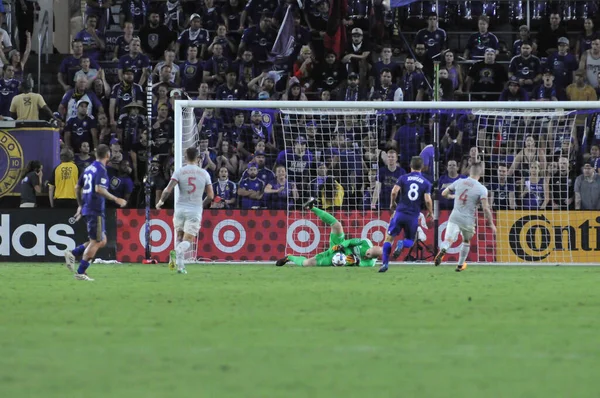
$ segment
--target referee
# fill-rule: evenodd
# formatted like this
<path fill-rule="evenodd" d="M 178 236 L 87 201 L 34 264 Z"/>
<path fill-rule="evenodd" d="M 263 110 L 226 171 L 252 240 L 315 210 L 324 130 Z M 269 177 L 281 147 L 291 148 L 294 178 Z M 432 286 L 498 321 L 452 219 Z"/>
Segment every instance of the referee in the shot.
<path fill-rule="evenodd" d="M 49 181 L 49 198 L 51 207 L 56 208 L 77 208 L 75 188 L 78 182 L 79 176 L 79 171 L 77 166 L 74 162 L 74 154 L 70 148 L 64 148 L 60 154 L 61 163 L 56 167 L 50 176 Z"/>

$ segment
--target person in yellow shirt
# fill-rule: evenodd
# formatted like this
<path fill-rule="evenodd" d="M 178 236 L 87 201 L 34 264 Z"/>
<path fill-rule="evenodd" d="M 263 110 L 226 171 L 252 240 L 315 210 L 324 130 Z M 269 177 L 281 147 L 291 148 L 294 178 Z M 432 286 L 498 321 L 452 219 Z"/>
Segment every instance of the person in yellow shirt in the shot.
<path fill-rule="evenodd" d="M 48 185 L 49 189 L 49 198 L 51 207 L 56 208 L 77 208 L 77 201 L 75 189 L 79 178 L 79 170 L 74 161 L 74 154 L 70 148 L 64 148 L 60 154 L 61 163 L 55 168 L 50 176 Z"/>
<path fill-rule="evenodd" d="M 41 95 L 32 92 L 34 84 L 33 79 L 29 73 L 21 84 L 20 87 L 21 94 L 16 95 L 12 100 L 10 108 L 11 117 L 16 120 L 40 120 L 40 110 L 44 111 L 49 117 L 56 120 L 60 125 L 62 122 L 58 118 L 54 117 L 53 113 Z"/>
<path fill-rule="evenodd" d="M 597 101 L 598 99 L 597 94 L 595 90 L 591 85 L 587 83 L 586 78 L 586 72 L 583 70 L 577 70 L 575 73 L 575 82 L 571 84 L 566 88 L 566 92 L 567 96 L 570 101 Z"/>

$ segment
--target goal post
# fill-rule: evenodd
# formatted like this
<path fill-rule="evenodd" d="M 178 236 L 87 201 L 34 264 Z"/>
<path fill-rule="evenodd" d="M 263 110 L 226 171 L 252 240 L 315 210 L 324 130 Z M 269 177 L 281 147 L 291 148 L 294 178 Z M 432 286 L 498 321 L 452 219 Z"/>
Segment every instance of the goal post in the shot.
<path fill-rule="evenodd" d="M 300 204 L 309 197 L 316 196 L 320 204 L 343 223 L 347 237 L 367 237 L 380 246 L 391 214 L 381 194 L 396 174 L 391 173 L 387 151 L 390 146 L 396 148 L 398 166 L 406 169 L 411 156 L 422 152 L 434 154 L 425 174 L 434 181 L 433 169 L 441 170 L 433 185 L 441 191 L 450 181 L 463 175 L 473 161 L 483 161 L 485 169 L 483 183 L 488 189 L 498 233 L 495 238 L 485 224 L 481 212 L 478 218 L 476 238 L 468 258 L 470 262 L 512 264 L 571 264 L 596 262 L 584 247 L 600 247 L 595 231 L 600 229 L 600 221 L 592 220 L 590 213 L 574 211 L 573 179 L 580 174 L 582 121 L 591 113 L 600 113 L 600 106 L 593 102 L 415 102 L 211 101 L 179 100 L 174 103 L 175 123 L 175 169 L 182 166 L 186 147 L 198 144 L 204 133 L 201 121 L 203 109 L 214 109 L 217 118 L 223 132 L 227 132 L 234 113 L 243 111 L 246 125 L 257 114 L 270 122 L 269 134 L 276 135 L 278 149 L 270 148 L 273 165 L 284 165 L 287 182 L 281 187 L 273 170 L 272 201 L 257 203 L 256 208 L 276 208 L 285 213 L 285 253 L 311 256 L 329 246 L 329 229 L 314 214 L 302 210 Z M 435 227 L 428 231 L 423 222 L 417 238 L 422 244 L 421 250 L 410 254 L 408 260 L 429 260 L 427 250 L 434 250 L 443 238 L 446 224 L 452 204 L 435 196 Z M 205 258 L 198 248 L 214 243 L 209 240 L 193 248 L 189 258 Z M 457 256 L 461 242 L 457 241 L 449 252 L 450 262 Z M 277 188 L 288 194 L 286 198 L 277 198 Z M 244 165 L 255 162 L 251 156 L 240 161 Z M 433 129 L 438 129 L 437 140 L 433 140 Z M 225 260 L 224 256 L 211 259 Z"/>

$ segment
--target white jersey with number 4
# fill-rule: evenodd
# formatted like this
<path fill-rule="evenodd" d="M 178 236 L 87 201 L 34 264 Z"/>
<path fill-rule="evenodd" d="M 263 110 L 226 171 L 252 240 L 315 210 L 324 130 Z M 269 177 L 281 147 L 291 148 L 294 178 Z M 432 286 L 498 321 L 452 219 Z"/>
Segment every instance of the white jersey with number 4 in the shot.
<path fill-rule="evenodd" d="M 459 226 L 471 227 L 476 225 L 476 218 L 477 208 L 482 199 L 487 198 L 488 192 L 487 188 L 478 181 L 469 177 L 469 178 L 457 180 L 447 187 L 449 189 L 454 192 L 455 196 L 454 201 L 454 206 L 450 216 L 449 221 Z"/>
<path fill-rule="evenodd" d="M 175 207 L 176 211 L 180 210 L 195 211 L 200 214 L 202 213 L 203 196 L 206 186 L 211 184 L 211 178 L 207 171 L 196 165 L 187 164 L 174 172 L 171 179 L 177 181 L 179 189 L 179 195 Z"/>

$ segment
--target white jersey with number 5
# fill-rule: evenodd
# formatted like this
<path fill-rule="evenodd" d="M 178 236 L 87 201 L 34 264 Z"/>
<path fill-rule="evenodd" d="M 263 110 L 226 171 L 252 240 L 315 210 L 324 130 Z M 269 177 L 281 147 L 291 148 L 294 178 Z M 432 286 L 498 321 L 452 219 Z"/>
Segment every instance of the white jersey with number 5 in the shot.
<path fill-rule="evenodd" d="M 470 227 L 476 225 L 476 214 L 478 206 L 482 198 L 487 198 L 488 192 L 487 188 L 482 185 L 479 181 L 469 177 L 469 178 L 457 180 L 447 187 L 455 193 L 454 206 L 450 216 L 449 221 L 461 226 L 465 226 Z"/>
<path fill-rule="evenodd" d="M 206 186 L 211 184 L 211 178 L 207 171 L 196 165 L 187 164 L 174 172 L 171 179 L 177 181 L 179 189 L 179 195 L 175 207 L 176 211 L 180 210 L 195 211 L 200 214 L 202 213 L 203 196 Z"/>

